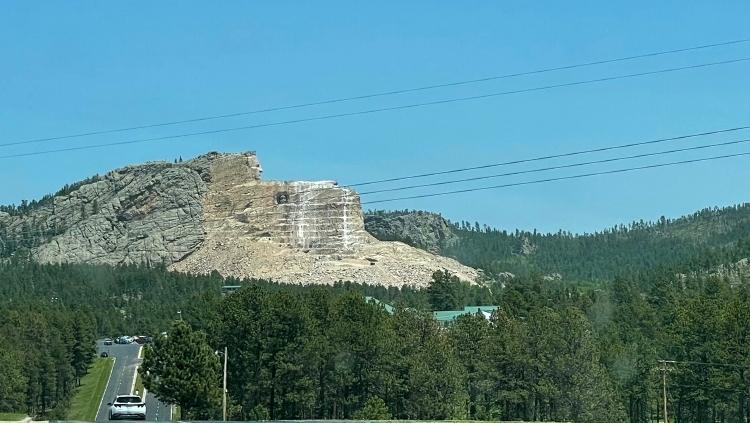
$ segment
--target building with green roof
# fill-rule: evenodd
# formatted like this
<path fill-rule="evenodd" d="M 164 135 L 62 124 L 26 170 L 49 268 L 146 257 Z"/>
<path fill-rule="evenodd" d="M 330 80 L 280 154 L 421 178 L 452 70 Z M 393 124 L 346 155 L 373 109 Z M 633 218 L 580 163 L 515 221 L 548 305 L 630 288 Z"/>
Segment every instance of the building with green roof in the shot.
<path fill-rule="evenodd" d="M 382 305 L 389 314 L 394 314 L 394 307 L 389 304 L 385 303 L 381 301 L 376 298 L 368 296 L 365 296 L 365 300 L 367 303 L 371 303 L 379 305 Z"/>
<path fill-rule="evenodd" d="M 432 313 L 434 318 L 443 326 L 448 326 L 454 322 L 459 316 L 475 314 L 480 314 L 488 320 L 489 320 L 493 312 L 500 307 L 492 304 L 487 306 L 467 306 L 460 310 L 455 310 L 435 311 Z M 390 315 L 394 314 L 394 307 L 373 297 L 365 296 L 364 298 L 367 303 L 371 303 L 382 306 Z"/>
<path fill-rule="evenodd" d="M 495 305 L 491 305 L 489 306 L 467 306 L 462 310 L 433 311 L 433 315 L 438 322 L 443 326 L 448 326 L 454 322 L 459 316 L 475 314 L 480 314 L 488 320 L 489 320 L 493 312 L 500 307 Z"/>

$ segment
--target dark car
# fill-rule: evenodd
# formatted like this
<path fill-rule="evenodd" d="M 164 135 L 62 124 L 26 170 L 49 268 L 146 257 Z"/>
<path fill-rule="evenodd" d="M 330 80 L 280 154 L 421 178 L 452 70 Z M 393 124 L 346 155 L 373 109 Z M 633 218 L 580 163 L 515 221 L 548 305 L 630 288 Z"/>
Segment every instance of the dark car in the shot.
<path fill-rule="evenodd" d="M 108 352 L 107 351 L 103 351 L 102 353 L 101 351 L 100 357 L 105 358 L 109 356 Z"/>

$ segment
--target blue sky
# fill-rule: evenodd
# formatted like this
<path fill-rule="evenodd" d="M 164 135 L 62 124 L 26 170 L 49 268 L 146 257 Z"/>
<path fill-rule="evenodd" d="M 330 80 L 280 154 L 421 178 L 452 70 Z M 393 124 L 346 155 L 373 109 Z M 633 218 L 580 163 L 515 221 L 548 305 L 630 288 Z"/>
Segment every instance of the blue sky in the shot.
<path fill-rule="evenodd" d="M 750 37 L 748 2 L 640 1 L 496 2 L 477 1 L 311 2 L 49 2 L 5 1 L 0 19 L 0 143 L 264 108 L 516 72 Z M 131 163 L 192 157 L 207 151 L 257 151 L 268 179 L 334 179 L 343 184 L 557 153 L 750 124 L 750 62 L 725 66 L 400 111 L 127 146 L 0 160 L 0 204 L 39 197 L 73 181 Z M 627 221 L 678 216 L 702 208 L 750 201 L 748 157 L 627 174 L 384 204 L 387 208 L 432 210 L 454 220 L 476 221 L 507 229 L 591 231 Z M 256 124 L 524 88 L 750 56 L 750 43 L 689 53 L 333 105 L 31 145 L 0 148 L 0 155 Z M 750 150 L 749 144 L 708 151 L 446 187 L 465 188 Z M 638 150 L 642 152 L 750 137 L 747 131 Z M 474 176 L 572 161 L 559 160 L 461 175 Z M 634 151 L 586 156 L 594 160 Z M 434 193 L 434 189 L 409 191 L 402 194 Z"/>

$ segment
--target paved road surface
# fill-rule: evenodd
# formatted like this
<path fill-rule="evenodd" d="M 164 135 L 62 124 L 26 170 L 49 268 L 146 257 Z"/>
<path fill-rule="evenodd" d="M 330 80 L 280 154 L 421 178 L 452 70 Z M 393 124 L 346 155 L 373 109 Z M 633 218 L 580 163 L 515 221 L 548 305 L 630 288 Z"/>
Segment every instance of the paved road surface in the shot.
<path fill-rule="evenodd" d="M 158 401 L 154 395 L 150 393 L 147 393 L 146 401 L 147 413 L 147 421 L 171 421 L 171 407 L 168 405 Z"/>
<path fill-rule="evenodd" d="M 97 355 L 103 351 L 107 351 L 110 357 L 115 358 L 115 364 L 108 384 L 105 390 L 104 396 L 95 421 L 102 422 L 108 421 L 109 402 L 113 401 L 117 395 L 121 395 L 130 394 L 134 383 L 135 371 L 141 360 L 138 357 L 140 346 L 136 344 L 115 344 L 108 346 L 103 345 L 103 341 L 97 341 Z M 151 393 L 147 393 L 146 400 L 146 405 L 147 413 L 146 420 L 151 421 L 171 421 L 171 407 L 158 401 Z"/>

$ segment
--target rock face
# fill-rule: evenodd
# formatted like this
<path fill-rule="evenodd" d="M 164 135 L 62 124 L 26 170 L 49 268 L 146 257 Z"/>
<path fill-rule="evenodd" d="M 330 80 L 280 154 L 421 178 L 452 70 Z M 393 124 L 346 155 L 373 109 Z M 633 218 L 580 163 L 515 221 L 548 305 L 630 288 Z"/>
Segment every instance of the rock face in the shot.
<path fill-rule="evenodd" d="M 132 263 L 165 264 L 175 270 L 198 273 L 217 271 L 226 276 L 265 278 L 294 283 L 332 283 L 339 280 L 391 285 L 426 285 L 434 271 L 446 269 L 469 281 L 478 279 L 477 272 L 451 259 L 440 257 L 398 242 L 380 242 L 366 231 L 358 194 L 331 181 L 311 182 L 261 181 L 262 169 L 254 152 L 238 154 L 210 153 L 182 163 L 157 162 L 122 168 L 81 186 L 66 195 L 58 196 L 22 216 L 0 215 L 0 223 L 8 238 L 26 238 L 30 235 L 42 240 L 30 252 L 36 260 L 49 263 L 72 262 L 115 265 Z M 423 240 L 430 240 L 429 234 L 423 233 Z"/>
<path fill-rule="evenodd" d="M 6 231 L 24 236 L 40 236 L 51 240 L 33 249 L 33 257 L 42 262 L 72 262 L 106 264 L 123 264 L 138 263 L 155 264 L 179 260 L 192 251 L 203 241 L 204 235 L 201 223 L 202 207 L 201 197 L 207 190 L 206 184 L 196 172 L 185 166 L 175 166 L 165 163 L 154 163 L 140 166 L 128 167 L 109 173 L 98 181 L 82 186 L 68 195 L 54 197 L 51 203 L 40 207 L 22 218 L 15 218 Z"/>
<path fill-rule="evenodd" d="M 378 239 L 385 241 L 401 241 L 407 244 L 438 254 L 446 248 L 455 244 L 459 239 L 448 222 L 438 214 L 420 211 L 413 212 L 374 212 L 366 214 L 364 220 L 366 230 Z"/>

